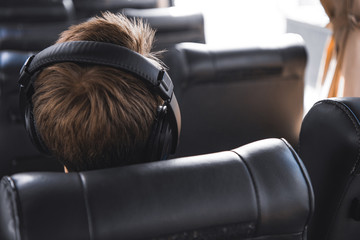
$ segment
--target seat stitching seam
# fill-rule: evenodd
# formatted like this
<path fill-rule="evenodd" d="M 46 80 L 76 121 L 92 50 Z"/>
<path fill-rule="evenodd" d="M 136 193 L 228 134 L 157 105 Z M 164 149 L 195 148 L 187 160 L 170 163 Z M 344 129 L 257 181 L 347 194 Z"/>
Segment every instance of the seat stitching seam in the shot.
<path fill-rule="evenodd" d="M 84 199 L 88 224 L 89 234 L 90 240 L 93 240 L 94 238 L 93 229 L 91 213 L 89 206 L 89 203 L 87 195 L 87 191 L 86 189 L 84 176 L 80 173 L 77 173 L 77 175 L 79 179 L 81 184 L 80 183 L 81 189 L 83 194 L 82 194 Z"/>
<path fill-rule="evenodd" d="M 261 209 L 260 204 L 259 191 L 255 182 L 255 180 L 253 174 L 250 169 L 248 165 L 241 155 L 235 151 L 230 151 L 234 153 L 235 153 L 244 164 L 246 169 L 250 176 L 252 184 L 253 183 L 256 200 L 257 207 L 258 211 L 258 217 L 256 221 L 256 226 L 255 233 L 257 233 L 258 228 L 259 224 L 261 221 Z"/>

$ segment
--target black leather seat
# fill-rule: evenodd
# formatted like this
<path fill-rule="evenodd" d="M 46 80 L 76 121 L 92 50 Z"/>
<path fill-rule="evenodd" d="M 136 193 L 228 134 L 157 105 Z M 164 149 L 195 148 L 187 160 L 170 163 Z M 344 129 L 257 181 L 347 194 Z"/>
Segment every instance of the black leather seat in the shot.
<path fill-rule="evenodd" d="M 188 42 L 205 43 L 204 18 L 203 13 L 175 7 L 170 7 L 168 8 L 138 9 L 132 9 L 128 8 L 123 10 L 123 13 L 130 18 L 140 18 L 148 22 L 150 26 L 156 30 L 154 50 L 162 50 L 166 49 L 168 50 L 173 48 L 175 44 L 183 42 Z M 164 61 L 166 61 L 166 51 L 164 54 Z"/>
<path fill-rule="evenodd" d="M 351 240 L 359 239 L 360 233 L 360 132 L 360 98 L 335 98 L 320 101 L 313 106 L 305 117 L 302 124 L 300 136 L 299 153 L 307 168 L 313 184 L 316 201 L 315 213 L 309 229 L 309 240 L 338 240 L 342 239 Z"/>
<path fill-rule="evenodd" d="M 150 24 L 152 28 L 156 29 L 155 41 L 153 50 L 158 51 L 166 49 L 170 49 L 176 44 L 182 42 L 192 42 L 205 43 L 204 22 L 203 15 L 199 12 L 187 11 L 174 7 L 164 8 L 138 9 L 134 8 L 143 6 L 140 4 L 149 4 L 150 1 L 141 2 L 117 1 L 112 3 L 119 7 L 116 11 L 121 11 L 130 18 L 141 18 Z M 67 20 L 56 22 L 48 21 L 33 23 L 22 22 L 20 17 L 18 24 L 0 24 L 0 50 L 39 51 L 53 44 L 57 39 L 60 33 L 65 30 L 71 25 L 86 20 L 82 14 L 93 16 L 100 13 L 99 9 L 108 8 L 111 10 L 111 2 L 95 1 L 80 1 L 77 3 L 95 9 L 93 15 L 81 13 Z M 164 60 L 166 57 L 166 52 L 162 56 Z M 85 12 L 87 8 L 80 8 Z M 122 9 L 125 7 L 134 7 L 130 8 Z M 36 15 L 32 18 L 37 19 Z"/>
<path fill-rule="evenodd" d="M 268 139 L 244 146 L 234 150 L 199 156 L 136 165 L 118 168 L 76 173 L 25 173 L 2 178 L 0 189 L 0 240 L 25 239 L 30 240 L 85 239 L 218 239 L 268 239 L 295 240 L 306 239 L 306 230 L 313 208 L 313 196 L 310 182 L 303 164 L 294 151 L 287 143 L 279 139 Z"/>
<path fill-rule="evenodd" d="M 303 113 L 304 74 L 307 57 L 303 41 L 300 36 L 292 34 L 285 34 L 279 41 L 254 47 L 234 48 L 220 48 L 204 44 L 186 43 L 176 45 L 175 50 L 170 52 L 166 63 L 175 86 L 175 92 L 179 102 L 182 113 L 182 131 L 177 156 L 184 156 L 228 149 L 257 140 L 270 137 L 284 137 L 293 145 L 297 144 Z"/>
<path fill-rule="evenodd" d="M 17 83 L 20 70 L 27 57 L 31 55 L 31 52 L 8 51 L 0 51 L 0 134 L 0 153 L 1 157 L 0 162 L 0 177 L 6 174 L 11 174 L 24 171 L 61 171 L 63 170 L 62 166 L 52 159 L 42 155 L 39 152 L 32 144 L 26 132 L 22 122 L 22 117 L 19 108 L 19 88 Z"/>

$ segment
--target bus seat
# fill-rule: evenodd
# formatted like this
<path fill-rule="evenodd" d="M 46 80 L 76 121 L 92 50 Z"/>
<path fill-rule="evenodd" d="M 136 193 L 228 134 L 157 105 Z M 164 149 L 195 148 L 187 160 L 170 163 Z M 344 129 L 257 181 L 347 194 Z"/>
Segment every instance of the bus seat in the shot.
<path fill-rule="evenodd" d="M 176 156 L 186 156 L 229 149 L 261 139 L 272 137 L 283 137 L 294 146 L 297 144 L 303 113 L 304 75 L 307 56 L 303 40 L 299 35 L 291 34 L 284 34 L 279 41 L 253 47 L 219 47 L 205 44 L 189 43 L 176 44 L 175 50 L 169 52 L 166 63 L 169 68 L 169 73 L 174 83 L 174 90 L 179 103 L 182 115 L 182 131 L 178 150 Z"/>
<path fill-rule="evenodd" d="M 0 186 L 0 240 L 23 239 L 32 240 L 83 239 L 162 239 L 226 239 L 299 240 L 306 239 L 306 229 L 313 210 L 313 200 L 312 187 L 303 164 L 293 149 L 282 139 L 265 139 L 233 150 L 198 156 L 127 166 L 123 167 L 75 173 L 24 173 L 2 178 Z"/>
<path fill-rule="evenodd" d="M 341 239 L 352 240 L 359 239 L 360 231 L 360 131 L 360 98 L 330 98 L 318 102 L 309 110 L 302 123 L 300 135 L 299 154 L 307 169 L 313 185 L 316 200 L 314 216 L 310 224 L 308 236 L 310 240 L 334 240 Z"/>

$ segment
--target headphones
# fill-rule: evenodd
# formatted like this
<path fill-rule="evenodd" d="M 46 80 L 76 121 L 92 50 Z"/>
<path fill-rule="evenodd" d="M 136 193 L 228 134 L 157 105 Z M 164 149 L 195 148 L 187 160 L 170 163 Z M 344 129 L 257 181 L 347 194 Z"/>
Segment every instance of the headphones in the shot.
<path fill-rule="evenodd" d="M 42 152 L 46 154 L 50 154 L 50 152 L 44 143 L 37 130 L 33 114 L 33 110 L 32 97 L 34 93 L 34 88 L 33 84 L 37 76 L 41 70 L 53 64 L 64 62 L 70 62 L 90 64 L 109 66 L 130 73 L 142 80 L 148 86 L 149 90 L 157 94 L 164 100 L 164 104 L 157 107 L 157 114 L 147 144 L 147 151 L 145 157 L 150 161 L 154 161 L 164 159 L 170 154 L 175 153 L 179 138 L 181 126 L 181 119 L 180 110 L 175 96 L 173 92 L 173 84 L 168 74 L 164 69 L 160 69 L 148 59 L 140 54 L 129 49 L 115 44 L 91 41 L 73 41 L 53 45 L 34 55 L 29 57 L 24 64 L 20 71 L 19 83 L 20 87 L 20 109 L 24 117 L 24 121 L 25 127 L 34 145 Z"/>

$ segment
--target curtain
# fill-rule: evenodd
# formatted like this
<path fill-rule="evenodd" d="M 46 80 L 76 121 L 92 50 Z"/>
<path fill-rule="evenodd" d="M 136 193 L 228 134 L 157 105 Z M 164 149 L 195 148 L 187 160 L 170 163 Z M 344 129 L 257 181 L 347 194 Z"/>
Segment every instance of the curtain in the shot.
<path fill-rule="evenodd" d="M 323 7 L 330 20 L 330 22 L 327 27 L 332 29 L 333 33 L 324 52 L 324 58 L 323 73 L 320 79 L 320 84 L 322 88 L 326 88 L 327 97 L 356 96 L 360 96 L 360 0 L 320 0 Z"/>

